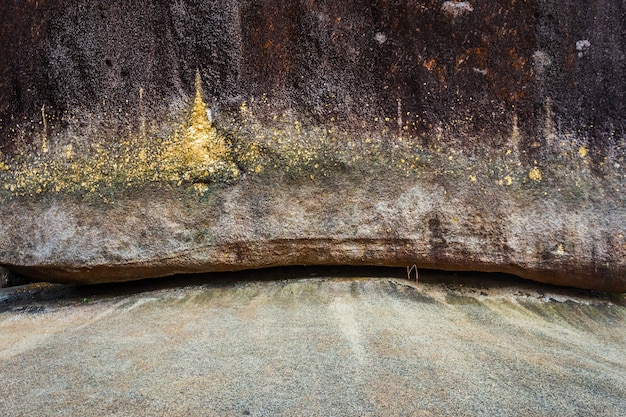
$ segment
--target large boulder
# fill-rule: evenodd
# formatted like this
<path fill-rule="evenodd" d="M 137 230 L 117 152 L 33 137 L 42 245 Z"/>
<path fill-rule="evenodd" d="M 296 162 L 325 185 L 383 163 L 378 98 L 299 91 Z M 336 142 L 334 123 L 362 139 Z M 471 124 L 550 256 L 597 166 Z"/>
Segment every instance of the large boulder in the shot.
<path fill-rule="evenodd" d="M 396 1 L 176 1 L 51 0 L 0 3 L 0 265 L 40 280 L 89 283 L 127 280 L 189 272 L 228 270 L 292 264 L 363 264 L 506 272 L 539 281 L 609 291 L 626 291 L 626 71 L 626 11 L 621 1 Z"/>

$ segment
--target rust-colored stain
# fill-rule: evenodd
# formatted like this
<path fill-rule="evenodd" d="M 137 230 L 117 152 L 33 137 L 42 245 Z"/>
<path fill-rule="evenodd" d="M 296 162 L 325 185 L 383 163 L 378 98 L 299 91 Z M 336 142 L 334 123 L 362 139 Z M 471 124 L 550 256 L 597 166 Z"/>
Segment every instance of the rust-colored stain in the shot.
<path fill-rule="evenodd" d="M 565 60 L 565 67 L 568 71 L 572 71 L 575 67 L 576 66 L 576 62 L 577 54 L 573 52 L 572 52 L 568 54 L 567 53 Z"/>
<path fill-rule="evenodd" d="M 434 72 L 436 74 L 437 78 L 440 83 L 445 83 L 446 81 L 447 70 L 445 66 L 441 66 L 437 64 L 437 61 L 433 58 L 430 59 L 422 63 L 423 67 L 430 72 Z"/>
<path fill-rule="evenodd" d="M 436 61 L 434 58 L 424 62 L 423 65 L 427 70 L 432 71 L 437 65 Z"/>
<path fill-rule="evenodd" d="M 249 41 L 251 46 L 256 46 L 249 56 L 251 63 L 254 63 L 255 71 L 259 73 L 266 73 L 268 81 L 279 82 L 293 69 L 292 56 L 289 44 L 294 41 L 294 13 L 293 6 L 288 2 L 266 0 L 257 5 L 255 12 L 251 17 L 256 24 L 249 34 Z"/>
<path fill-rule="evenodd" d="M 463 65 L 472 65 L 476 67 L 483 68 L 487 67 L 487 62 L 488 54 L 487 49 L 483 47 L 476 47 L 467 49 L 461 54 L 456 57 L 455 61 L 455 65 L 457 72 L 461 67 Z"/>
<path fill-rule="evenodd" d="M 438 68 L 437 69 L 437 75 L 440 83 L 445 83 L 447 71 L 445 67 L 440 67 Z"/>
<path fill-rule="evenodd" d="M 513 68 L 518 71 L 521 71 L 525 69 L 528 62 L 528 60 L 521 57 L 516 50 L 517 49 L 512 48 L 508 51 L 509 57 L 509 59 Z"/>

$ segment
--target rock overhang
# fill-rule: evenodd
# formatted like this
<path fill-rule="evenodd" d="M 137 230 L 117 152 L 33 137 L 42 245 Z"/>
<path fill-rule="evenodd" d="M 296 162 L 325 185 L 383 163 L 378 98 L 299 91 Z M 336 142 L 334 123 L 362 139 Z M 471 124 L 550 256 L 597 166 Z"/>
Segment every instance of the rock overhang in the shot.
<path fill-rule="evenodd" d="M 617 291 L 625 290 L 626 235 L 623 96 L 626 84 L 621 68 L 626 41 L 593 24 L 599 17 L 621 27 L 623 12 L 615 2 L 596 2 L 583 13 L 573 4 L 558 7 L 547 2 L 429 2 L 359 6 L 359 2 L 284 3 L 279 2 L 157 5 L 147 2 L 116 3 L 75 1 L 66 3 L 43 2 L 33 9 L 12 5 L 15 21 L 2 23 L 6 52 L 16 58 L 1 69 L 7 76 L 2 84 L 2 215 L 0 263 L 47 279 L 99 281 L 187 272 L 308 263 L 406 265 L 509 272 L 546 282 Z"/>

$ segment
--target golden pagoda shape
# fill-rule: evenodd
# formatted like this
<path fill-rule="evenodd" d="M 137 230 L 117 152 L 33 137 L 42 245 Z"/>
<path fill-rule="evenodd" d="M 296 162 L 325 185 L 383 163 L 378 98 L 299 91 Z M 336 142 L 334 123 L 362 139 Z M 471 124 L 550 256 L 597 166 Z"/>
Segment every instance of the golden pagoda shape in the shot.
<path fill-rule="evenodd" d="M 201 78 L 198 70 L 196 71 L 195 96 L 193 107 L 188 119 L 177 133 L 176 141 L 184 171 L 182 177 L 184 181 L 203 182 L 213 182 L 223 180 L 228 181 L 239 177 L 239 171 L 233 160 L 226 142 L 222 136 L 218 133 L 209 117 L 209 109 L 202 97 Z"/>

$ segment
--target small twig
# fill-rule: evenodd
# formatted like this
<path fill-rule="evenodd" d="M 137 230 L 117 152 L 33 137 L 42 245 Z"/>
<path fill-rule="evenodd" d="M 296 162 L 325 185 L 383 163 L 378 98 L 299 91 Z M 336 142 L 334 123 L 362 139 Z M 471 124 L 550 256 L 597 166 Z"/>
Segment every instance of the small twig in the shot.
<path fill-rule="evenodd" d="M 411 273 L 414 269 L 415 273 L 415 278 L 416 286 L 418 285 L 419 275 L 418 269 L 416 265 L 415 264 L 411 266 L 407 266 L 407 277 L 410 282 L 411 280 Z"/>

